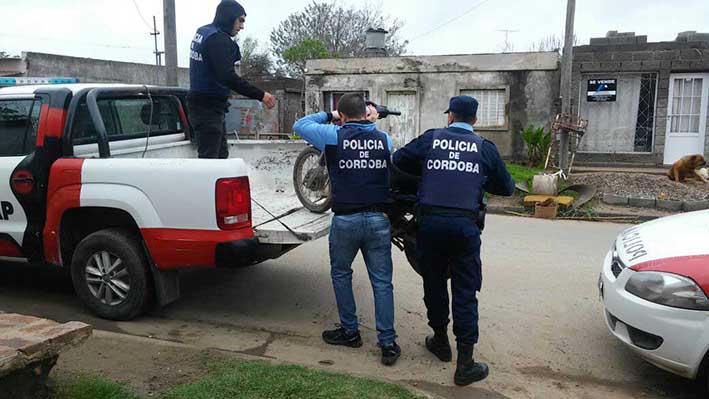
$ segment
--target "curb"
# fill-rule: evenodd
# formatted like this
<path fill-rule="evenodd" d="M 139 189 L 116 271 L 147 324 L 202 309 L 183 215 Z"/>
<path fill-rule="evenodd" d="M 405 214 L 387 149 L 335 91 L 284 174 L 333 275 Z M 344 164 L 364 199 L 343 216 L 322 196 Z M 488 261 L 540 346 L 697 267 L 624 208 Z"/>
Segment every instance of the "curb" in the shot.
<path fill-rule="evenodd" d="M 606 193 L 602 197 L 602 202 L 609 205 L 620 206 L 628 206 L 639 208 L 666 210 L 678 212 L 688 212 L 709 209 L 709 200 L 702 200 L 694 201 L 690 200 L 682 201 L 655 199 L 657 198 L 627 197 Z"/>
<path fill-rule="evenodd" d="M 665 216 L 660 216 L 642 215 L 630 213 L 598 213 L 595 215 L 599 218 L 606 218 L 631 219 L 640 223 L 654 220 Z M 509 216 L 516 216 L 509 213 L 526 213 L 526 208 L 522 207 L 516 207 L 496 206 L 488 206 L 487 211 L 488 214 L 504 215 Z M 589 218 L 580 217 L 574 220 L 596 222 L 605 222 L 604 220 L 588 217 Z M 529 214 L 529 218 L 533 218 L 533 214 Z"/>

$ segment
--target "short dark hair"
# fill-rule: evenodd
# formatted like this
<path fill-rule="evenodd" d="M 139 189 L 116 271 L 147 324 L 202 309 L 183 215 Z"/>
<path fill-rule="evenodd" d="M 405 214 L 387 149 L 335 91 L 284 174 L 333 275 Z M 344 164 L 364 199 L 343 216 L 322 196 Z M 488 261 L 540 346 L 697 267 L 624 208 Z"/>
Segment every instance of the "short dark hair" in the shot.
<path fill-rule="evenodd" d="M 364 119 L 366 116 L 366 106 L 364 97 L 358 93 L 349 93 L 342 96 L 337 104 L 337 108 L 338 112 L 343 114 L 350 118 L 360 118 Z"/>
<path fill-rule="evenodd" d="M 455 122 L 461 122 L 465 123 L 472 124 L 476 118 L 476 115 L 460 115 L 462 114 L 451 113 Z"/>

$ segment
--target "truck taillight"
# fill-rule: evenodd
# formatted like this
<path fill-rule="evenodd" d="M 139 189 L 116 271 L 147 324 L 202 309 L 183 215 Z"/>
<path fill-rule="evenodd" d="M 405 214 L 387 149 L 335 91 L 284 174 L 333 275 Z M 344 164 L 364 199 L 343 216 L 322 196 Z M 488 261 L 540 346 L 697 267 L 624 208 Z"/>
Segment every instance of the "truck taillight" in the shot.
<path fill-rule="evenodd" d="M 251 208 L 250 189 L 248 177 L 240 177 L 238 178 L 231 178 L 219 179 L 216 184 L 216 213 L 217 223 L 220 229 L 225 230 L 233 230 L 251 227 Z"/>

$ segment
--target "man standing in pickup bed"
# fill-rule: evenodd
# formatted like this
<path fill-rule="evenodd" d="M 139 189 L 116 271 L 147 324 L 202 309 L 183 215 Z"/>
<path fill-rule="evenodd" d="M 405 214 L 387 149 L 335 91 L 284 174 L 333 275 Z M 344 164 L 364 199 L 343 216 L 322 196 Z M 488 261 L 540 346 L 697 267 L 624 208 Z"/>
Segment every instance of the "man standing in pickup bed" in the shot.
<path fill-rule="evenodd" d="M 226 139 L 225 115 L 229 106 L 228 99 L 232 90 L 247 97 L 261 101 L 269 110 L 277 104 L 274 96 L 254 86 L 236 74 L 234 64 L 242 59 L 238 44 L 233 39 L 244 27 L 246 12 L 240 4 L 233 0 L 224 0 L 217 6 L 215 18 L 212 23 L 199 28 L 191 44 L 190 55 L 190 90 L 187 97 L 187 103 L 192 127 L 197 139 L 199 158 L 228 158 L 228 148 Z"/>

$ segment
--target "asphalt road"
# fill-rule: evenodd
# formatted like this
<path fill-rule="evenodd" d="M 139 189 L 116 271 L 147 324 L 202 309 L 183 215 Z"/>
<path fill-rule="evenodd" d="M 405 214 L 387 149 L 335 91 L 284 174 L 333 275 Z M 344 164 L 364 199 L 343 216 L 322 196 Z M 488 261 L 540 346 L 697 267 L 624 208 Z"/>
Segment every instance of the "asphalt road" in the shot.
<path fill-rule="evenodd" d="M 405 382 L 443 397 L 504 398 L 692 398 L 691 383 L 645 363 L 609 334 L 604 323 L 596 285 L 603 257 L 615 236 L 627 225 L 556 221 L 490 216 L 483 238 L 483 290 L 480 296 L 480 342 L 476 349 L 476 358 L 490 363 L 492 375 L 485 381 L 464 389 L 452 386 L 453 365 L 437 362 L 422 346 L 427 330 L 420 277 L 407 265 L 403 254 L 394 249 L 396 321 L 403 356 L 393 369 L 378 365 L 371 289 L 361 257 L 356 259 L 354 287 L 366 345 L 361 349 L 331 348 L 320 341 L 320 333 L 338 320 L 330 281 L 326 238 L 302 246 L 279 259 L 246 269 L 190 271 L 182 274 L 182 298 L 176 303 L 131 322 L 116 323 L 97 319 L 87 313 L 74 296 L 68 275 L 23 264 L 0 264 L 0 307 L 1 311 L 38 315 L 63 321 L 83 320 L 99 329 L 209 348 L 216 348 L 254 356 Z"/>

